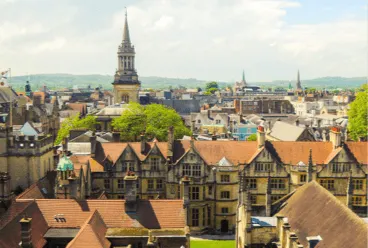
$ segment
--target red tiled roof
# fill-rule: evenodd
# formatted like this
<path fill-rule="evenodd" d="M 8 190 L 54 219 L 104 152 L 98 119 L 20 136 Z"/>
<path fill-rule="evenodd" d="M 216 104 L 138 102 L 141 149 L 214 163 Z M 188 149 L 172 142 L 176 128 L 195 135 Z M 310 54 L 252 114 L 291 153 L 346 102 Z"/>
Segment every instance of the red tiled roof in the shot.
<path fill-rule="evenodd" d="M 111 158 L 113 163 L 115 163 L 127 146 L 127 143 L 116 143 L 110 142 L 112 143 L 101 143 L 101 146 L 103 150 L 106 159 L 107 155 L 108 156 Z"/>
<path fill-rule="evenodd" d="M 366 248 L 368 243 L 367 236 L 367 226 L 364 221 L 348 208 L 327 190 L 314 181 L 312 181 L 297 189 L 293 195 L 287 200 L 283 209 L 277 214 L 288 218 L 288 221 L 291 227 L 291 231 L 296 233 L 300 243 L 305 247 L 308 247 L 308 242 L 305 237 L 321 235 L 322 239 L 317 245 L 316 248 L 326 247 L 331 248 L 351 247 L 358 248 Z"/>
<path fill-rule="evenodd" d="M 102 218 L 96 209 L 87 220 L 73 240 L 67 245 L 67 248 L 88 248 L 92 247 L 97 248 L 109 248 L 111 244 L 105 237 L 106 232 L 107 228 Z"/>
<path fill-rule="evenodd" d="M 79 111 L 80 114 L 86 113 L 87 109 L 87 104 L 85 103 L 70 103 L 66 106 L 70 107 L 73 110 Z"/>
<path fill-rule="evenodd" d="M 345 143 L 351 152 L 355 157 L 359 163 L 367 165 L 368 163 L 368 142 L 347 142 Z"/>
<path fill-rule="evenodd" d="M 41 191 L 39 186 L 37 182 L 33 184 L 23 192 L 15 198 L 18 199 L 43 199 L 45 198 L 42 192 Z"/>
<path fill-rule="evenodd" d="M 101 216 L 108 227 L 116 227 L 137 228 L 141 227 L 149 229 L 180 228 L 185 228 L 185 213 L 182 200 L 138 200 L 137 213 L 125 213 L 125 200 L 82 200 L 80 201 L 68 199 L 40 199 L 42 200 L 34 200 L 42 213 L 49 227 L 60 228 L 72 228 L 81 227 L 93 211 L 98 210 Z M 65 221 L 58 221 L 53 217 L 58 214 L 63 214 Z"/>
<path fill-rule="evenodd" d="M 324 163 L 328 156 L 333 150 L 332 143 L 330 142 L 305 142 L 283 141 L 272 141 L 271 143 L 277 154 L 283 163 L 288 164 L 290 163 L 294 165 L 301 161 L 306 164 L 308 163 L 309 159 L 309 150 L 312 149 L 312 156 L 313 164 L 324 164 Z"/>

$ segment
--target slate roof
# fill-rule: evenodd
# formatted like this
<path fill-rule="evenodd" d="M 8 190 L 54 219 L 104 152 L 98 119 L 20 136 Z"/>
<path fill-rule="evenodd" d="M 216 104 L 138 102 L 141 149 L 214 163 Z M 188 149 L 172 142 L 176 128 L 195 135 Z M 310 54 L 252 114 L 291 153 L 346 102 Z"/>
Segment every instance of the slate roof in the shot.
<path fill-rule="evenodd" d="M 307 237 L 320 235 L 323 239 L 317 244 L 316 248 L 341 248 L 345 247 L 366 248 L 368 242 L 367 235 L 367 226 L 364 221 L 348 208 L 345 204 L 340 201 L 327 190 L 314 181 L 299 187 L 290 198 L 284 203 L 284 207 L 277 214 L 288 218 L 288 221 L 291 227 L 291 231 L 296 233 L 300 243 L 305 247 L 308 247 Z"/>
<path fill-rule="evenodd" d="M 269 135 L 279 140 L 284 141 L 297 141 L 300 136 L 301 136 L 305 129 L 301 127 L 294 125 L 289 124 L 285 122 L 280 121 L 276 121 L 273 126 Z"/>

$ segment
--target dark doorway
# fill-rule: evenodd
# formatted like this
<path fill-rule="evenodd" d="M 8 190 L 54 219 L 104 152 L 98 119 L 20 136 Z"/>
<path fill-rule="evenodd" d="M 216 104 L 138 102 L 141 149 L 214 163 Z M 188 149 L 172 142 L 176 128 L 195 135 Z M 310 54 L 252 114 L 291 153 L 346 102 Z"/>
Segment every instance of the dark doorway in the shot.
<path fill-rule="evenodd" d="M 222 220 L 221 223 L 221 232 L 223 233 L 227 233 L 228 231 L 228 220 Z"/>

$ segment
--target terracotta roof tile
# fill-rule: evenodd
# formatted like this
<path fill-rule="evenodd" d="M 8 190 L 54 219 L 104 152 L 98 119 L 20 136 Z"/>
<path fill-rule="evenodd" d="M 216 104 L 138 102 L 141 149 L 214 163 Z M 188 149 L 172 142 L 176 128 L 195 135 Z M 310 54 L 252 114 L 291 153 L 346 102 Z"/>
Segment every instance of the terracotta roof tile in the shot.
<path fill-rule="evenodd" d="M 92 158 L 89 159 L 89 163 L 91 171 L 92 172 L 103 172 L 104 170 L 104 169 L 103 165 L 102 165 L 94 159 Z"/>
<path fill-rule="evenodd" d="M 368 142 L 347 142 L 345 143 L 351 152 L 355 157 L 359 163 L 367 165 L 368 163 Z"/>
<path fill-rule="evenodd" d="M 332 142 L 310 142 L 276 141 L 272 141 L 271 143 L 277 154 L 284 164 L 288 164 L 290 163 L 294 165 L 301 161 L 306 164 L 308 164 L 309 158 L 309 150 L 312 149 L 312 156 L 313 164 L 323 164 L 329 155 L 333 151 Z"/>
<path fill-rule="evenodd" d="M 103 150 L 105 157 L 104 157 L 105 159 L 108 155 L 111 158 L 113 163 L 115 163 L 127 146 L 127 143 L 116 143 L 110 142 L 112 143 L 101 143 L 101 146 Z"/>
<path fill-rule="evenodd" d="M 73 240 L 67 245 L 67 248 L 87 248 L 91 247 L 100 248 L 109 248 L 111 244 L 105 237 L 106 232 L 107 228 L 101 216 L 96 209 L 87 220 Z"/>
<path fill-rule="evenodd" d="M 183 200 L 138 200 L 138 205 L 137 212 L 127 214 L 125 211 L 125 200 L 82 200 L 80 201 L 68 199 L 43 199 L 41 200 L 34 200 L 42 213 L 49 226 L 49 227 L 62 228 L 72 228 L 81 227 L 94 210 L 98 210 L 107 226 L 108 227 L 118 227 L 135 228 L 142 227 L 150 229 L 171 228 L 185 228 L 185 211 L 183 208 Z M 53 217 L 58 214 L 63 214 L 65 221 L 58 221 Z"/>
<path fill-rule="evenodd" d="M 308 243 L 305 237 L 320 235 L 323 240 L 318 243 L 317 247 L 339 248 L 346 247 L 365 248 L 368 242 L 367 237 L 367 226 L 364 221 L 355 214 L 327 190 L 314 181 L 313 181 L 297 189 L 295 193 L 287 200 L 284 208 L 277 214 L 288 218 L 288 221 L 291 227 L 291 231 L 295 232 L 303 246 L 308 248 Z"/>

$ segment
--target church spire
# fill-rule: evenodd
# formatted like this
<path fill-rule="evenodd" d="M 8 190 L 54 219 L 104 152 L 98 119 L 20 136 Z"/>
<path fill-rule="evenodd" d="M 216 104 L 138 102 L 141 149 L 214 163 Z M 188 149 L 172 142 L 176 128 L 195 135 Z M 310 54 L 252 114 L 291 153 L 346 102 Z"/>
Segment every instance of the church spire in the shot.
<path fill-rule="evenodd" d="M 296 89 L 302 89 L 300 78 L 300 74 L 299 69 L 297 75 L 297 80 Z"/>
<path fill-rule="evenodd" d="M 245 73 L 243 69 L 242 77 L 242 81 L 245 82 Z"/>
<path fill-rule="evenodd" d="M 129 29 L 127 15 L 127 10 L 125 7 L 125 23 L 124 28 L 123 39 L 123 43 L 130 43 L 130 38 Z"/>

